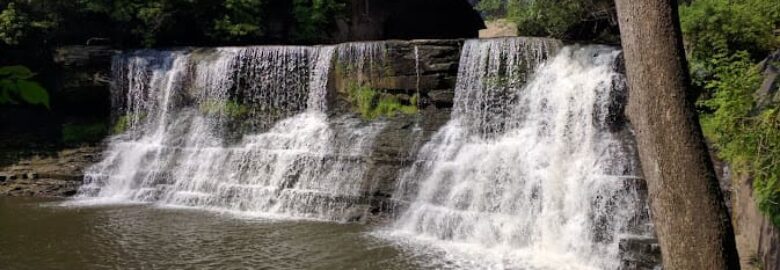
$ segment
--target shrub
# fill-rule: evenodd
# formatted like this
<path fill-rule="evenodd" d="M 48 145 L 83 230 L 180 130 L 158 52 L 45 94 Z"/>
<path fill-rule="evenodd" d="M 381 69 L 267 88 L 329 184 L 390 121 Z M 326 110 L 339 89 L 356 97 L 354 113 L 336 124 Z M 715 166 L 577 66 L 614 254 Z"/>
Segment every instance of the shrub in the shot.
<path fill-rule="evenodd" d="M 717 151 L 718 157 L 729 162 L 736 173 L 753 177 L 753 185 L 759 209 L 770 217 L 776 226 L 780 226 L 780 155 L 780 118 L 776 104 L 757 112 L 753 94 L 760 86 L 762 77 L 757 67 L 750 59 L 747 52 L 742 51 L 729 58 L 712 60 L 715 73 L 712 80 L 706 82 L 705 89 L 713 93 L 711 98 L 701 100 L 699 104 L 712 113 L 704 113 L 701 117 L 702 127 L 706 137 L 712 142 Z"/>
<path fill-rule="evenodd" d="M 758 108 L 753 95 L 760 86 L 762 79 L 757 63 L 780 44 L 780 40 L 772 33 L 780 23 L 780 2 L 771 0 L 697 0 L 680 6 L 680 18 L 691 75 L 694 85 L 704 91 L 697 104 L 701 110 L 701 124 L 705 135 L 717 150 L 718 157 L 728 162 L 737 174 L 753 177 L 753 186 L 759 207 L 776 225 L 780 226 L 780 148 L 780 121 L 778 117 L 777 104 L 770 104 L 763 108 Z"/>
<path fill-rule="evenodd" d="M 416 94 L 411 97 L 409 105 L 402 104 L 396 96 L 389 94 L 380 92 L 364 84 L 350 83 L 348 86 L 348 93 L 350 101 L 356 108 L 361 117 L 368 120 L 374 119 L 381 116 L 387 117 L 391 117 L 401 113 L 409 115 L 417 113 L 417 104 L 419 96 Z"/>
<path fill-rule="evenodd" d="M 296 21 L 296 28 L 293 37 L 299 41 L 310 42 L 316 42 L 328 37 L 328 32 L 322 30 L 332 28 L 335 23 L 335 19 L 340 17 L 343 13 L 347 4 L 345 0 L 293 0 L 293 7 L 292 14 Z"/>
<path fill-rule="evenodd" d="M 693 81 L 697 86 L 702 87 L 715 75 L 717 65 L 722 63 L 722 59 L 726 59 L 740 51 L 748 52 L 749 58 L 757 62 L 767 55 L 770 51 L 780 45 L 780 39 L 773 34 L 773 30 L 780 24 L 780 2 L 771 0 L 696 0 L 689 4 L 681 5 L 679 10 L 682 31 L 684 36 Z M 716 63 L 713 59 L 721 59 Z"/>
<path fill-rule="evenodd" d="M 524 36 L 543 36 L 568 39 L 587 39 L 612 40 L 617 39 L 615 14 L 612 1 L 600 0 L 483 0 L 475 7 L 489 20 L 505 18 L 517 24 L 519 33 Z"/>

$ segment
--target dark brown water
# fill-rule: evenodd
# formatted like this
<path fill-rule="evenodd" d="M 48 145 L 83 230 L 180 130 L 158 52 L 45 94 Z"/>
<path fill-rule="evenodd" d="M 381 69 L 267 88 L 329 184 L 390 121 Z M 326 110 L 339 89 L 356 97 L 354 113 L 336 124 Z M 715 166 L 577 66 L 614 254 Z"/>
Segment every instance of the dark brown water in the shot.
<path fill-rule="evenodd" d="M 0 198 L 0 269 L 418 269 L 422 266 L 413 261 L 413 257 L 391 244 L 367 235 L 370 228 L 364 225 L 300 221 L 274 221 L 238 218 L 231 216 L 191 210 L 162 209 L 144 205 L 85 207 L 58 207 L 59 202 L 34 199 Z"/>

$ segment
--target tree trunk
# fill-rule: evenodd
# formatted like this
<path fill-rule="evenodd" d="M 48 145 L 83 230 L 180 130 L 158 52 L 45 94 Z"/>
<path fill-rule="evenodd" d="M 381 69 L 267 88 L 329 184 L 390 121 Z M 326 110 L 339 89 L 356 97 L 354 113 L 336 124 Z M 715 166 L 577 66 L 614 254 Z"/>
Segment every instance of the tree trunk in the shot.
<path fill-rule="evenodd" d="M 688 91 L 690 80 L 683 49 L 676 0 L 616 0 L 621 35 L 630 90 L 626 113 L 635 130 L 642 169 L 648 184 L 651 213 L 662 252 L 663 263 L 666 270 L 702 270 L 739 269 L 739 262 L 735 245 L 733 230 L 703 137 L 694 106 L 694 96 Z"/>

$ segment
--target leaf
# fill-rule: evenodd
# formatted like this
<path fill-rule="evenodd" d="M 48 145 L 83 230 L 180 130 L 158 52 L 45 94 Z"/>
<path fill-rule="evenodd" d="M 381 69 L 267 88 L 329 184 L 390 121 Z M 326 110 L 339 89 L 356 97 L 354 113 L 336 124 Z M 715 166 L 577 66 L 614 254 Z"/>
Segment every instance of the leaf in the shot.
<path fill-rule="evenodd" d="M 0 67 L 0 77 L 6 77 L 10 79 L 23 80 L 31 78 L 35 75 L 30 69 L 24 66 L 18 65 L 16 66 L 8 66 Z"/>
<path fill-rule="evenodd" d="M 0 79 L 0 90 L 10 93 L 15 93 L 19 90 L 18 89 L 14 81 L 7 79 Z"/>
<path fill-rule="evenodd" d="M 49 103 L 49 96 L 46 90 L 36 82 L 21 80 L 17 82 L 17 86 L 19 90 L 19 94 L 22 99 L 27 102 L 31 104 L 43 104 L 46 108 L 50 108 Z"/>

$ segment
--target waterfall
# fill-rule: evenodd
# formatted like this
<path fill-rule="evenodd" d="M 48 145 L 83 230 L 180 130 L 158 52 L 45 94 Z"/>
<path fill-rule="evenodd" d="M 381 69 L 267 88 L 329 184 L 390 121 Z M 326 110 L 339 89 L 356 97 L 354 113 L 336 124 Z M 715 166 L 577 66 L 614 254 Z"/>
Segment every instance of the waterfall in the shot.
<path fill-rule="evenodd" d="M 639 222 L 646 213 L 646 208 L 635 183 L 639 176 L 632 146 L 619 132 L 610 131 L 614 98 L 622 89 L 623 76 L 616 71 L 615 64 L 620 51 L 604 46 L 561 47 L 557 42 L 545 39 L 507 38 L 467 41 L 462 51 L 453 111 L 450 120 L 419 152 L 414 163 L 400 177 L 394 197 L 404 209 L 383 236 L 458 255 L 453 259 L 467 268 L 514 269 L 617 269 L 620 263 L 618 243 L 626 235 L 647 235 L 650 231 Z"/>
<path fill-rule="evenodd" d="M 147 202 L 166 206 L 187 207 L 269 217 L 304 218 L 344 221 L 359 218 L 367 209 L 363 177 L 367 155 L 375 137 L 382 127 L 380 122 L 366 124 L 347 117 L 333 119 L 326 115 L 328 74 L 337 48 L 329 46 L 319 47 L 278 46 L 273 47 L 222 48 L 188 51 L 135 51 L 116 56 L 113 64 L 115 83 L 112 94 L 118 129 L 126 129 L 110 139 L 103 160 L 87 170 L 84 184 L 77 195 L 86 203 Z"/>
<path fill-rule="evenodd" d="M 77 203 L 148 203 L 168 207 L 184 207 L 272 218 L 312 219 L 344 222 L 364 219 L 371 208 L 378 183 L 370 177 L 386 171 L 375 166 L 380 157 L 404 167 L 396 182 L 391 200 L 395 205 L 392 222 L 379 235 L 401 241 L 416 251 L 446 252 L 444 267 L 519 269 L 614 269 L 621 266 L 620 242 L 633 237 L 652 237 L 631 131 L 621 121 L 625 77 L 616 70 L 621 51 L 605 46 L 563 46 L 557 40 L 539 38 L 499 38 L 464 42 L 449 122 L 426 140 L 436 127 L 423 131 L 418 122 L 427 115 L 418 113 L 411 128 L 394 130 L 421 140 L 397 151 L 382 140 L 386 127 L 406 125 L 404 118 L 366 120 L 357 115 L 352 90 L 375 87 L 381 91 L 397 91 L 396 69 L 411 69 L 411 62 L 394 66 L 391 61 L 388 42 L 363 42 L 311 47 L 291 46 L 234 47 L 159 51 L 143 50 L 126 52 L 114 57 L 112 99 L 116 135 L 110 138 L 102 160 L 88 169 Z M 423 77 L 430 51 L 416 45 L 405 50 L 414 54 L 414 82 L 418 95 L 425 93 Z M 424 110 L 434 110 L 443 109 L 430 105 Z M 373 157 L 376 148 L 386 151 Z"/>

